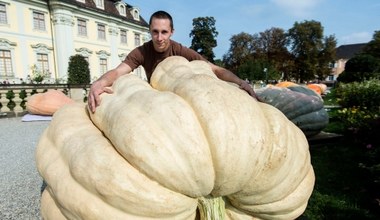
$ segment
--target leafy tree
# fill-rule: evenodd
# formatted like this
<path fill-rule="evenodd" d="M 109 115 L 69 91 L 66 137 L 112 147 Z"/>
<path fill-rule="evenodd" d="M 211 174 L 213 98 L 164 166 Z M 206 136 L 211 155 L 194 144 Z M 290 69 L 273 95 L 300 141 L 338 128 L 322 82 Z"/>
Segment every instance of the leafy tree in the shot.
<path fill-rule="evenodd" d="M 249 81 L 258 80 L 264 80 L 263 73 L 264 64 L 258 60 L 248 60 L 239 66 L 236 72 L 236 75 L 243 79 L 248 79 Z"/>
<path fill-rule="evenodd" d="M 215 62 L 215 64 L 221 67 L 224 67 L 224 64 L 222 60 L 221 59 L 217 59 L 213 62 Z"/>
<path fill-rule="evenodd" d="M 230 47 L 228 51 L 223 57 L 223 62 L 227 68 L 228 68 L 233 71 L 237 71 L 240 65 L 252 59 L 252 56 L 256 50 L 254 49 L 259 47 L 254 43 L 258 40 L 258 35 L 251 35 L 247 33 L 241 32 L 240 34 L 234 35 L 230 38 L 230 43 L 231 41 Z"/>
<path fill-rule="evenodd" d="M 371 55 L 376 58 L 380 60 L 380 31 L 375 31 L 373 35 L 373 39 L 363 48 L 364 53 Z"/>
<path fill-rule="evenodd" d="M 272 28 L 258 34 L 251 35 L 243 32 L 237 35 L 232 36 L 231 40 L 231 45 L 228 53 L 223 56 L 223 61 L 227 67 L 235 72 L 240 77 L 244 79 L 255 80 L 280 79 L 283 72 L 289 70 L 286 64 L 290 63 L 291 55 L 287 49 L 287 36 L 284 30 L 277 28 Z M 267 72 L 264 71 L 265 68 Z"/>
<path fill-rule="evenodd" d="M 320 22 L 312 20 L 313 21 L 305 21 L 300 23 L 296 22 L 292 28 L 288 32 L 288 36 L 291 43 L 291 51 L 295 59 L 295 63 L 296 69 L 295 73 L 296 79 L 300 81 L 304 81 L 314 79 L 319 76 L 325 72 L 328 60 L 334 60 L 333 54 L 329 53 L 333 44 L 334 36 L 329 36 L 323 40 L 323 28 Z M 319 61 L 323 59 L 323 62 Z"/>
<path fill-rule="evenodd" d="M 275 68 L 271 63 L 266 60 L 256 59 L 252 59 L 245 62 L 239 66 L 236 72 L 236 73 L 239 77 L 243 79 L 247 79 L 250 81 L 257 81 L 261 80 L 266 82 L 271 81 L 274 79 L 276 80 L 280 79 L 281 75 Z"/>
<path fill-rule="evenodd" d="M 279 61 L 280 61 L 286 57 L 287 57 L 288 51 L 287 47 L 288 45 L 288 40 L 286 34 L 284 30 L 280 28 L 272 28 L 270 29 L 269 29 L 259 33 L 258 43 L 260 47 L 261 48 L 256 51 L 258 52 L 267 60 L 271 60 L 275 59 Z"/>
<path fill-rule="evenodd" d="M 272 28 L 259 33 L 258 44 L 260 48 L 256 49 L 255 57 L 261 58 L 270 64 L 265 67 L 266 68 L 272 70 L 271 79 L 277 78 L 279 77 L 274 77 L 282 73 L 286 72 L 288 76 L 292 71 L 287 64 L 291 61 L 292 57 L 288 50 L 289 41 L 286 34 L 284 30 L 280 28 Z"/>
<path fill-rule="evenodd" d="M 336 48 L 337 42 L 335 37 L 330 35 L 330 36 L 324 38 L 324 42 L 323 47 L 319 54 L 319 62 L 318 66 L 319 70 L 318 69 L 317 75 L 319 80 L 323 80 L 324 79 L 331 74 L 331 64 L 335 62 L 334 61 L 336 56 Z"/>
<path fill-rule="evenodd" d="M 193 28 L 189 36 L 192 37 L 192 42 L 190 48 L 196 51 L 203 56 L 208 60 L 211 62 L 214 62 L 215 55 L 213 51 L 213 50 L 217 45 L 216 36 L 217 38 L 218 33 L 216 30 L 214 17 L 199 17 L 193 19 Z"/>
<path fill-rule="evenodd" d="M 68 83 L 71 84 L 89 84 L 90 82 L 90 75 L 89 64 L 84 57 L 78 54 L 70 57 L 69 61 L 68 74 Z"/>

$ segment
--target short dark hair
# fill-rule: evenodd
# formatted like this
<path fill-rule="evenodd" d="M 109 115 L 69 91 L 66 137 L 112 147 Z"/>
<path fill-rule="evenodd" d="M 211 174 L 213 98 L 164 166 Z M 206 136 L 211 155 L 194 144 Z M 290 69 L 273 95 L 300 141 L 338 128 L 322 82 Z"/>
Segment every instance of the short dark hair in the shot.
<path fill-rule="evenodd" d="M 149 26 L 150 28 L 153 18 L 162 19 L 169 19 L 170 23 L 170 26 L 173 31 L 174 27 L 173 20 L 170 14 L 164 11 L 157 11 L 151 15 L 149 22 Z"/>

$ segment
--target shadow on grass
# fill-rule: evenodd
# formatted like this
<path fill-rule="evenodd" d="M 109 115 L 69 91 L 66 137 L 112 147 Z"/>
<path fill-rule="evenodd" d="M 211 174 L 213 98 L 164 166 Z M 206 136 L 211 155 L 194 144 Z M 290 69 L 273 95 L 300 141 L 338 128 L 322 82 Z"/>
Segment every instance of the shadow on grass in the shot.
<path fill-rule="evenodd" d="M 310 145 L 310 151 L 312 159 L 312 164 L 314 168 L 316 177 L 316 184 L 307 208 L 304 214 L 299 219 L 309 219 L 307 220 L 318 219 L 380 219 L 380 185 L 378 181 L 378 177 L 379 172 L 375 172 L 366 166 L 379 158 L 374 158 L 374 155 L 378 155 L 377 149 L 364 147 L 359 145 L 349 137 L 343 137 L 327 143 L 319 143 Z"/>

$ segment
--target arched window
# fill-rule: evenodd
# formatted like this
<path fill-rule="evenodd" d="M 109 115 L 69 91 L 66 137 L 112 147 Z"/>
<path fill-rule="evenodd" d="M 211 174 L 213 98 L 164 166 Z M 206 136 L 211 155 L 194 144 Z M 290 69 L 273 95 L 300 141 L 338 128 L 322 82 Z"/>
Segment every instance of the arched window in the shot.
<path fill-rule="evenodd" d="M 119 10 L 119 12 L 120 14 L 125 16 L 126 14 L 126 10 L 124 5 L 120 5 Z"/>
<path fill-rule="evenodd" d="M 135 7 L 131 10 L 132 15 L 135 21 L 136 20 L 140 20 L 140 18 L 139 9 Z"/>

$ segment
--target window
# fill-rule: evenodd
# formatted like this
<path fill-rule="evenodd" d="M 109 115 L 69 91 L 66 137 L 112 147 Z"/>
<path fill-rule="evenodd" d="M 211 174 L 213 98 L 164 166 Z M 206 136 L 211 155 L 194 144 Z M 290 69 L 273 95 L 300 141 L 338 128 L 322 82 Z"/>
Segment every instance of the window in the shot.
<path fill-rule="evenodd" d="M 78 19 L 77 21 L 78 29 L 78 35 L 83 36 L 87 36 L 87 25 L 86 21 L 82 19 Z"/>
<path fill-rule="evenodd" d="M 11 55 L 11 51 L 9 50 L 0 50 L 0 76 L 4 77 L 9 76 L 13 76 L 12 63 Z"/>
<path fill-rule="evenodd" d="M 135 7 L 132 11 L 132 15 L 135 21 L 136 20 L 140 20 L 139 17 L 139 9 L 138 11 Z"/>
<path fill-rule="evenodd" d="M 107 69 L 107 59 L 105 58 L 100 58 L 100 73 L 101 75 L 105 73 L 106 73 Z"/>
<path fill-rule="evenodd" d="M 104 0 L 96 0 L 96 6 L 99 8 L 104 9 Z"/>
<path fill-rule="evenodd" d="M 105 25 L 101 24 L 98 24 L 98 39 L 102 39 L 104 40 L 106 39 L 105 30 Z"/>
<path fill-rule="evenodd" d="M 127 31 L 125 30 L 120 30 L 120 42 L 126 44 L 127 42 Z"/>
<path fill-rule="evenodd" d="M 39 30 L 46 30 L 45 27 L 45 21 L 44 14 L 39 12 L 33 12 L 33 19 L 34 29 Z"/>
<path fill-rule="evenodd" d="M 49 69 L 48 54 L 41 53 L 37 53 L 37 68 L 42 71 L 48 71 Z"/>
<path fill-rule="evenodd" d="M 140 34 L 135 34 L 135 46 L 140 46 Z"/>
<path fill-rule="evenodd" d="M 119 9 L 119 13 L 122 15 L 126 15 L 126 10 L 124 5 L 120 5 Z"/>
<path fill-rule="evenodd" d="M 8 23 L 7 20 L 6 5 L 4 4 L 0 4 L 0 24 L 6 24 Z"/>

